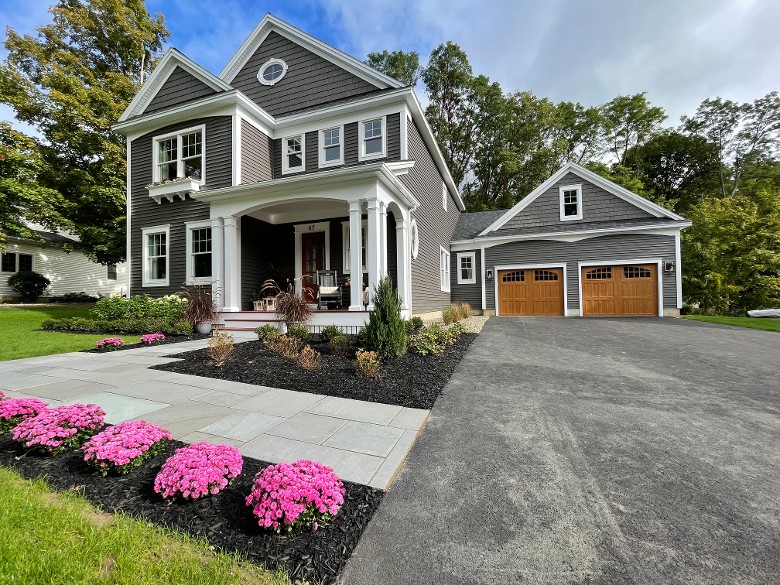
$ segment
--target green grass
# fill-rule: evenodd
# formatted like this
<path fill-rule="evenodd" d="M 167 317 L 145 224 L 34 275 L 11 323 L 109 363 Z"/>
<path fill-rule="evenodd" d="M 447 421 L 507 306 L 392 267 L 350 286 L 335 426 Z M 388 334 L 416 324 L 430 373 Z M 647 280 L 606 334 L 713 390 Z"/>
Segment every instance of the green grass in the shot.
<path fill-rule="evenodd" d="M 0 468 L 0 582 L 9 584 L 64 583 L 71 585 L 121 584 L 166 585 L 199 585 L 226 584 L 288 585 L 289 581 L 283 572 L 271 573 L 231 555 L 214 552 L 205 541 L 191 538 L 123 515 L 110 515 L 99 511 L 76 494 L 52 492 L 43 481 L 27 481 L 8 469 Z"/>
<path fill-rule="evenodd" d="M 769 331 L 780 332 L 780 319 L 768 318 L 733 317 L 727 316 L 714 316 L 692 315 L 687 315 L 683 317 L 690 320 L 720 324 L 729 325 L 741 327 Z"/>
<path fill-rule="evenodd" d="M 40 329 L 41 323 L 47 319 L 54 319 L 70 317 L 89 317 L 90 306 L 0 306 L 0 361 L 75 351 L 96 347 L 94 343 L 110 335 L 96 334 L 84 334 L 44 331 Z M 139 342 L 140 336 L 123 336 L 122 338 L 127 344 Z"/>

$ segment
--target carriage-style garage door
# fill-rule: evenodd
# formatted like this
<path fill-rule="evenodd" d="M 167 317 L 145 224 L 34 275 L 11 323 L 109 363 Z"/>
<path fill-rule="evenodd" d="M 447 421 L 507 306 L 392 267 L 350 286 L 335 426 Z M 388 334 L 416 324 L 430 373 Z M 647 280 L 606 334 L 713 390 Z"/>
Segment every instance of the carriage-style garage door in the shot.
<path fill-rule="evenodd" d="M 581 273 L 583 316 L 659 316 L 657 264 L 639 264 L 637 265 L 623 265 L 583 267 Z"/>
<path fill-rule="evenodd" d="M 563 268 L 544 268 L 542 269 L 516 269 L 499 271 L 497 275 L 499 315 L 506 316 L 510 315 L 523 316 L 564 316 L 563 273 Z"/>

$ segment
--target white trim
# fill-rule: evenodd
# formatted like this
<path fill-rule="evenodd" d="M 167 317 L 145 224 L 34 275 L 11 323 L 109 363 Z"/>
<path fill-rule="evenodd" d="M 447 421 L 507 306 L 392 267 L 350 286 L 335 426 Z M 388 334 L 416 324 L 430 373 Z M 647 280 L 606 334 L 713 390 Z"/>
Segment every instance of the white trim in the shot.
<path fill-rule="evenodd" d="M 476 252 L 461 252 L 456 254 L 456 258 L 457 284 L 476 284 Z M 471 267 L 472 277 L 469 279 L 462 279 L 462 273 L 461 260 L 467 257 L 471 259 Z"/>
<path fill-rule="evenodd" d="M 442 206 L 444 211 L 447 211 L 447 205 L 449 197 L 449 193 L 445 182 L 443 180 L 442 183 Z"/>
<path fill-rule="evenodd" d="M 580 315 L 584 317 L 582 282 L 582 269 L 587 267 L 610 266 L 623 266 L 633 264 L 655 264 L 657 267 L 658 291 L 658 316 L 663 318 L 663 291 L 662 258 L 639 258 L 640 259 L 586 261 L 578 262 L 577 274 Z"/>
<path fill-rule="evenodd" d="M 195 182 L 201 185 L 206 185 L 206 124 L 201 124 L 180 130 L 159 135 L 153 137 L 152 141 L 153 157 L 153 183 L 161 181 L 159 170 L 159 143 L 160 141 L 176 137 L 177 141 L 177 178 L 186 178 L 183 173 L 184 161 L 182 147 L 182 136 L 198 131 L 201 131 L 201 175 L 200 179 L 191 179 Z M 235 126 L 235 117 L 233 123 Z"/>
<path fill-rule="evenodd" d="M 410 120 L 410 114 L 407 108 L 405 108 L 400 114 L 400 127 L 399 131 L 400 141 L 400 157 L 402 161 L 409 160 L 408 127 Z"/>
<path fill-rule="evenodd" d="M 441 246 L 440 247 L 440 286 L 441 292 L 451 292 L 451 270 L 450 251 Z"/>
<path fill-rule="evenodd" d="M 169 286 L 170 274 L 170 248 L 171 244 L 170 235 L 170 224 L 142 228 L 142 234 L 141 248 L 142 256 L 142 287 L 148 287 Z M 165 256 L 166 260 L 166 277 L 163 279 L 152 279 L 148 277 L 150 268 L 147 245 L 147 237 L 150 235 L 164 233 L 166 237 L 166 252 Z"/>
<path fill-rule="evenodd" d="M 493 269 L 495 315 L 499 317 L 498 280 L 498 275 L 499 271 L 508 270 L 530 270 L 550 268 L 562 268 L 563 278 L 563 303 L 564 309 L 563 316 L 569 316 L 567 276 L 567 263 L 543 263 L 523 264 L 495 265 Z"/>
<path fill-rule="evenodd" d="M 385 114 L 381 116 L 371 117 L 359 121 L 358 126 L 358 158 L 359 162 L 387 157 L 387 118 Z M 379 120 L 381 124 L 381 151 L 377 153 L 367 154 L 365 152 L 366 147 L 365 124 Z"/>
<path fill-rule="evenodd" d="M 571 185 L 564 185 L 559 187 L 559 201 L 560 221 L 564 221 L 583 220 L 583 195 L 582 184 L 573 184 Z M 564 193 L 568 191 L 575 191 L 577 195 L 577 199 L 576 203 L 577 207 L 577 214 L 570 216 L 565 215 Z"/>
<path fill-rule="evenodd" d="M 604 178 L 573 162 L 568 162 L 522 200 L 478 235 L 485 235 L 500 228 L 539 197 L 570 172 L 591 183 L 647 212 L 656 217 L 665 217 L 680 221 L 686 221 L 684 218 Z"/>
<path fill-rule="evenodd" d="M 347 256 L 351 254 L 350 237 L 350 220 L 341 221 L 342 227 L 342 257 L 343 261 L 342 265 L 344 275 L 351 274 L 351 256 Z M 366 235 L 367 237 L 367 219 L 363 219 L 362 222 L 361 236 L 363 241 L 363 245 L 367 247 Z M 367 269 L 366 265 L 362 263 L 362 249 L 361 251 L 361 256 L 362 272 L 367 274 Z"/>
<path fill-rule="evenodd" d="M 127 295 L 129 297 L 131 293 L 131 276 L 132 272 L 131 268 L 132 252 L 132 192 L 131 188 L 132 184 L 131 158 L 131 140 L 127 139 L 126 144 L 126 261 Z"/>
<path fill-rule="evenodd" d="M 480 252 L 480 257 L 481 261 L 480 265 L 481 281 L 481 307 L 483 311 L 487 310 L 486 301 L 486 281 L 485 258 L 485 249 L 481 247 Z"/>
<path fill-rule="evenodd" d="M 288 69 L 286 62 L 281 59 L 275 58 L 271 58 L 260 67 L 257 74 L 257 78 L 260 83 L 265 86 L 273 86 L 284 78 Z M 276 78 L 272 80 L 266 80 L 263 74 L 267 68 L 275 64 L 279 64 L 282 68 L 281 74 Z"/>
<path fill-rule="evenodd" d="M 676 294 L 677 308 L 682 310 L 683 304 L 682 275 L 681 248 L 681 235 L 679 231 L 675 236 L 675 268 L 676 290 Z"/>
<path fill-rule="evenodd" d="M 306 154 L 306 135 L 302 133 L 303 134 L 291 135 L 281 138 L 282 175 L 284 175 L 305 172 Z M 287 146 L 287 140 L 294 139 L 296 138 L 300 139 L 301 147 L 301 165 L 298 167 L 290 167 L 288 157 L 286 152 Z"/>
<path fill-rule="evenodd" d="M 295 237 L 295 267 L 296 289 L 299 293 L 302 287 L 301 282 L 301 277 L 303 276 L 302 255 L 302 233 L 313 233 L 324 232 L 325 246 L 325 270 L 330 270 L 331 262 L 330 221 L 321 222 L 301 224 L 294 225 Z"/>
<path fill-rule="evenodd" d="M 412 259 L 417 259 L 419 252 L 419 231 L 416 220 L 415 218 L 412 218 L 410 224 L 410 250 Z"/>
<path fill-rule="evenodd" d="M 323 128 L 318 131 L 318 143 L 319 147 L 318 166 L 320 168 L 326 168 L 336 166 L 340 166 L 344 164 L 345 147 L 344 132 L 344 125 L 331 125 L 326 128 Z M 330 161 L 325 160 L 324 132 L 337 129 L 339 130 L 339 159 Z"/>
<path fill-rule="evenodd" d="M 211 219 L 208 220 L 185 222 L 186 246 L 185 252 L 186 266 L 186 285 L 201 284 L 212 284 L 215 277 L 213 269 L 214 239 L 214 232 Z M 212 248 L 210 254 L 212 254 L 212 275 L 208 277 L 195 278 L 193 274 L 194 270 L 193 262 L 192 243 L 192 230 L 197 229 L 203 229 L 207 228 L 211 230 L 211 236 Z"/>
<path fill-rule="evenodd" d="M 241 137 L 242 133 L 241 129 L 242 125 L 241 117 L 236 109 L 232 116 L 232 143 L 233 147 L 232 152 L 232 162 L 233 166 L 232 173 L 232 182 L 233 186 L 241 184 L 242 180 L 241 173 L 242 160 Z"/>

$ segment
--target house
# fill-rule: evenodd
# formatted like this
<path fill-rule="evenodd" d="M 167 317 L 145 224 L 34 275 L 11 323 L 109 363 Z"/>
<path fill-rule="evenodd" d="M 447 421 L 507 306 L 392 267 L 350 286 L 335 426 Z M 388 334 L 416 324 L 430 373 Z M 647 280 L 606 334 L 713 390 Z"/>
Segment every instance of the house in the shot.
<path fill-rule="evenodd" d="M 455 261 L 451 282 L 453 302 L 465 302 L 496 315 L 627 316 L 678 316 L 682 303 L 680 231 L 692 224 L 683 218 L 574 163 L 568 163 L 511 209 L 461 214 L 450 247 Z"/>
<path fill-rule="evenodd" d="M 69 293 L 85 293 L 91 296 L 105 296 L 125 293 L 126 274 L 124 264 L 106 266 L 91 261 L 80 251 L 73 249 L 77 242 L 72 236 L 55 233 L 39 229 L 34 229 L 38 239 L 24 238 L 8 235 L 5 249 L 0 258 L 0 297 L 12 297 L 19 296 L 8 285 L 8 280 L 14 273 L 22 271 L 34 271 L 42 274 L 50 280 L 51 284 L 43 297 L 60 296 Z"/>
<path fill-rule="evenodd" d="M 644 303 L 656 302 L 653 314 L 669 314 L 679 307 L 679 230 L 688 225 L 683 219 L 575 165 L 567 165 L 512 210 L 468 214 L 413 90 L 271 15 L 265 15 L 217 77 L 174 49 L 168 50 L 113 128 L 127 136 L 128 291 L 132 294 L 166 295 L 180 291 L 183 285 L 203 284 L 215 291 L 225 328 L 244 332 L 276 317 L 271 306 L 267 312 L 252 311 L 259 287 L 268 278 L 295 281 L 299 291 L 313 290 L 316 271 L 336 271 L 340 304 L 315 313 L 312 325 L 362 326 L 372 301 L 363 294 L 387 274 L 398 288 L 404 316 L 437 313 L 454 301 L 468 301 L 478 310 L 503 314 L 579 314 L 583 296 L 587 314 L 642 313 L 632 295 L 648 295 Z"/>

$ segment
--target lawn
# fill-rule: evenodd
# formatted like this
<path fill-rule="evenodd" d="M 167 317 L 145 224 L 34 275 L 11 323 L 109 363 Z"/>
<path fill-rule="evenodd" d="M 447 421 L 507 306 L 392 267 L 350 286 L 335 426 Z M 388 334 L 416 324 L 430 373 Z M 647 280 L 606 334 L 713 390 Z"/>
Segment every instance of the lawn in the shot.
<path fill-rule="evenodd" d="M 683 317 L 686 319 L 704 322 L 728 325 L 747 328 L 769 331 L 780 332 L 780 319 L 720 316 L 687 315 Z"/>
<path fill-rule="evenodd" d="M 44 331 L 39 328 L 44 320 L 71 317 L 89 317 L 90 306 L 0 306 L 0 361 L 75 351 L 94 348 L 96 342 L 107 336 L 99 334 L 82 334 Z M 138 343 L 140 336 L 122 336 L 126 343 Z"/>
<path fill-rule="evenodd" d="M 8 469 L 0 468 L 0 564 L 3 583 L 54 583 L 85 584 L 99 583 L 161 585 L 191 585 L 255 583 L 259 585 L 286 585 L 290 582 L 282 572 L 273 574 L 240 560 L 236 556 L 215 552 L 205 541 L 172 532 L 126 516 L 105 514 L 93 507 L 84 499 L 72 493 L 54 493 L 41 481 L 27 481 Z"/>

